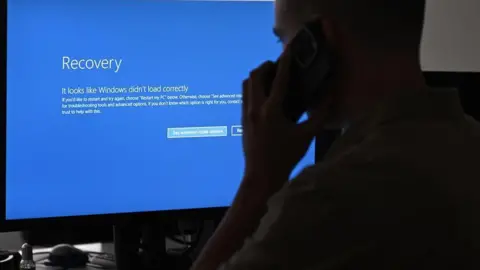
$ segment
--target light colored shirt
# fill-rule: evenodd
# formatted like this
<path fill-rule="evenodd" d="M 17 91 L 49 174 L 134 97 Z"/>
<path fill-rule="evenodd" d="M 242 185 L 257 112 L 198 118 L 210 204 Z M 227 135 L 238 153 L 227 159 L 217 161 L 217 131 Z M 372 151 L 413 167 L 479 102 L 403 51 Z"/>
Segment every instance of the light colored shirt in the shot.
<path fill-rule="evenodd" d="M 222 270 L 313 269 L 325 270 L 344 269 L 479 269 L 480 243 L 480 125 L 471 118 L 464 115 L 457 91 L 448 89 L 433 89 L 428 92 L 409 92 L 397 95 L 369 111 L 362 120 L 352 124 L 346 132 L 330 148 L 323 162 L 308 168 L 269 200 L 268 210 L 256 232 L 245 244 L 243 248 L 221 267 Z"/>

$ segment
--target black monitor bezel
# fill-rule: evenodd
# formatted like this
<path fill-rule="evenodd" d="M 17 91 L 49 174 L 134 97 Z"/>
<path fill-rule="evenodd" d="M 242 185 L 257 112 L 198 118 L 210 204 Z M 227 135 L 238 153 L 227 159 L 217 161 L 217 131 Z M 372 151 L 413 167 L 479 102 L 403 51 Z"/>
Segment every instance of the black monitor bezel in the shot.
<path fill-rule="evenodd" d="M 0 194 L 6 195 L 6 110 L 7 112 L 6 103 L 7 94 L 6 89 L 6 80 L 7 48 L 6 50 L 7 42 L 6 40 L 7 36 L 7 1 L 3 1 L 0 7 L 0 18 L 2 18 L 0 28 L 0 35 L 2 42 L 4 46 L 4 50 L 2 53 L 2 57 L 0 57 L 0 67 L 2 67 L 4 71 L 0 71 L 1 89 L 1 117 L 0 115 L 1 121 L 0 126 L 2 129 L 2 134 L 5 134 L 3 139 L 4 143 L 2 149 L 2 158 L 0 167 L 1 169 L 2 177 L 0 185 Z M 4 198 L 0 200 L 0 231 L 2 231 L 4 221 L 6 217 L 5 213 L 6 209 L 5 204 L 6 196 L 1 196 Z"/>
<path fill-rule="evenodd" d="M 62 227 L 66 227 L 73 224 L 77 226 L 84 224 L 87 226 L 93 224 L 101 226 L 106 225 L 113 225 L 128 221 L 134 220 L 163 219 L 170 220 L 186 218 L 193 219 L 197 218 L 202 219 L 216 219 L 224 214 L 228 207 L 222 207 L 199 209 L 192 209 L 150 212 L 113 214 L 47 218 L 16 220 L 6 220 L 6 198 L 0 199 L 0 232 L 5 231 L 11 231 L 26 230 L 37 227 L 48 227 L 53 225 L 57 228 Z M 0 168 L 3 176 L 0 185 L 0 194 L 6 194 L 6 134 L 7 90 L 6 73 L 7 55 L 6 51 L 7 23 L 7 1 L 3 1 L 3 5 L 0 6 L 0 18 L 2 18 L 0 29 L 0 34 L 3 38 L 4 50 L 3 55 L 0 59 L 1 65 L 5 70 L 0 78 L 2 82 L 1 107 L 1 124 L 4 144 Z M 437 86 L 456 86 L 460 82 L 466 82 L 474 80 L 480 73 L 476 72 L 442 72 L 429 71 L 425 72 L 427 79 Z M 32 206 L 35 205 L 33 200 Z"/>

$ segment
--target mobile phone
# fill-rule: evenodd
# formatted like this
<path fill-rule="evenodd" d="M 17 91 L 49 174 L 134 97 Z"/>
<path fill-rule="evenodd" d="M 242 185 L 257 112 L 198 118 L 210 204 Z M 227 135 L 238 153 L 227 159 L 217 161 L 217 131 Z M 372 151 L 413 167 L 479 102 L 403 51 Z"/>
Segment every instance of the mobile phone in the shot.
<path fill-rule="evenodd" d="M 288 92 L 284 101 L 283 110 L 286 117 L 296 123 L 304 114 L 318 105 L 326 94 L 325 87 L 325 83 L 331 75 L 332 65 L 332 54 L 327 44 L 321 23 L 317 21 L 313 21 L 304 25 L 291 42 L 287 45 L 287 49 L 291 50 L 292 54 L 289 83 L 288 84 Z M 276 64 L 278 67 L 278 59 Z"/>

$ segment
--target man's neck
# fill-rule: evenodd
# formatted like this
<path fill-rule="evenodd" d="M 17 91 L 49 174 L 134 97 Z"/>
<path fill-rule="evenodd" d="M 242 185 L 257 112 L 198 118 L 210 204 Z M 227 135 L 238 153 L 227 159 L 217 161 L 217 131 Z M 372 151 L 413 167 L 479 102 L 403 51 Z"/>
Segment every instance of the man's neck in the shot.
<path fill-rule="evenodd" d="M 336 88 L 338 89 L 341 97 L 337 110 L 342 113 L 342 126 L 347 122 L 354 121 L 357 117 L 362 116 L 363 112 L 383 101 L 385 99 L 399 91 L 423 91 L 427 89 L 427 86 L 419 64 L 414 61 L 409 61 L 402 59 L 397 59 L 386 62 L 372 62 L 365 65 L 354 67 L 356 69 L 346 73 L 347 78 L 336 80 L 340 83 Z"/>

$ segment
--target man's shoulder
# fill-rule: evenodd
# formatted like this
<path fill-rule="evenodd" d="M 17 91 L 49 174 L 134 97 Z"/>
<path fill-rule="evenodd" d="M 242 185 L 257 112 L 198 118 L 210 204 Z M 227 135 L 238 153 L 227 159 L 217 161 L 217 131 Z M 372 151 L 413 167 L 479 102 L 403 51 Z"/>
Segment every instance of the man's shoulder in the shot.
<path fill-rule="evenodd" d="M 470 128 L 472 132 L 477 138 L 480 137 L 480 122 L 478 121 L 474 118 L 472 116 L 466 115 L 466 120 L 467 124 Z"/>
<path fill-rule="evenodd" d="M 298 202 L 310 192 L 316 198 L 321 198 L 320 193 L 330 198 L 337 197 L 339 201 L 349 203 L 367 196 L 374 200 L 390 196 L 393 200 L 398 196 L 410 196 L 419 200 L 428 193 L 439 192 L 449 193 L 449 187 L 463 181 L 467 183 L 473 183 L 470 178 L 477 174 L 476 156 L 480 150 L 480 124 L 470 119 L 462 124 L 442 122 L 434 122 L 422 119 L 418 121 L 404 122 L 400 121 L 382 126 L 374 130 L 357 143 L 336 149 L 342 153 L 337 153 L 324 162 L 308 167 L 287 186 L 285 193 L 298 198 Z"/>
<path fill-rule="evenodd" d="M 369 113 L 351 126 L 343 137 L 348 139 L 341 138 L 335 143 L 327 157 L 331 157 L 335 160 L 340 159 L 355 163 L 367 160 L 378 162 L 378 160 L 387 159 L 398 165 L 399 161 L 406 163 L 416 163 L 416 157 L 423 158 L 425 163 L 436 160 L 428 157 L 448 156 L 473 149 L 479 151 L 480 133 L 480 124 L 471 117 L 464 114 L 457 92 L 453 89 L 431 89 L 430 91 L 405 95 L 393 98 L 388 102 L 380 104 L 379 108 Z"/>

